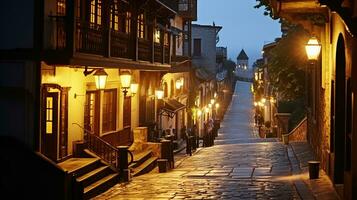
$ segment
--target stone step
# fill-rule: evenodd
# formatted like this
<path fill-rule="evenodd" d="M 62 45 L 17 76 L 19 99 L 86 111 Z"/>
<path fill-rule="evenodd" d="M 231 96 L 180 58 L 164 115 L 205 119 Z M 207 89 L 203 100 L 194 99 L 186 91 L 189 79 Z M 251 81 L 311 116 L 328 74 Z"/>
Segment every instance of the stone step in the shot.
<path fill-rule="evenodd" d="M 157 161 L 158 157 L 151 157 L 148 159 L 143 163 L 139 166 L 135 168 L 130 169 L 132 170 L 133 177 L 134 176 L 138 176 L 149 172 L 155 168 L 157 164 Z"/>
<path fill-rule="evenodd" d="M 109 166 L 103 165 L 105 166 L 101 166 L 96 169 L 85 174 L 75 179 L 79 182 L 81 183 L 83 187 L 85 187 L 91 184 L 113 172 L 110 168 Z"/>
<path fill-rule="evenodd" d="M 138 167 L 151 157 L 152 153 L 152 151 L 150 150 L 144 150 L 146 151 L 138 152 L 139 153 L 134 152 L 133 154 L 134 158 L 132 159 L 134 159 L 133 163 L 128 167 L 131 168 L 136 168 Z"/>
<path fill-rule="evenodd" d="M 89 199 L 98 195 L 102 193 L 110 188 L 116 184 L 119 180 L 119 175 L 116 173 L 111 173 L 104 177 L 91 184 L 84 188 L 84 194 L 83 198 L 85 199 Z"/>
<path fill-rule="evenodd" d="M 57 165 L 64 169 L 69 173 L 73 173 L 77 177 L 81 176 L 95 169 L 100 166 L 101 166 L 101 163 L 99 158 L 71 158 Z"/>

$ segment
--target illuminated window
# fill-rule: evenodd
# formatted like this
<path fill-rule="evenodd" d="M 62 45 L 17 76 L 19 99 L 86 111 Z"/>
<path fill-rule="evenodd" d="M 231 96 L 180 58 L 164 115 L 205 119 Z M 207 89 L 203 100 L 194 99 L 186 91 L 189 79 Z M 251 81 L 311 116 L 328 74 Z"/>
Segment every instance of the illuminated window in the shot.
<path fill-rule="evenodd" d="M 155 31 L 155 35 L 154 40 L 156 43 L 160 43 L 160 34 L 161 34 L 159 29 L 156 29 Z"/>
<path fill-rule="evenodd" d="M 103 105 L 102 120 L 102 130 L 103 132 L 107 132 L 116 130 L 116 108 L 117 90 L 115 89 L 109 89 L 111 90 L 106 90 L 104 91 L 103 102 L 102 107 Z"/>
<path fill-rule="evenodd" d="M 97 25 L 101 25 L 102 4 L 102 0 L 91 0 L 90 11 L 90 22 Z"/>
<path fill-rule="evenodd" d="M 164 45 L 167 46 L 169 45 L 169 35 L 170 34 L 166 33 L 164 35 Z"/>
<path fill-rule="evenodd" d="M 66 14 L 66 0 L 57 0 L 57 15 L 61 16 L 65 16 Z"/>
<path fill-rule="evenodd" d="M 130 12 L 126 12 L 125 25 L 125 31 L 126 33 L 130 33 L 131 31 L 131 13 Z"/>
<path fill-rule="evenodd" d="M 99 119 L 99 93 L 96 91 L 89 91 L 86 93 L 85 112 L 84 121 L 85 129 L 92 132 L 97 134 L 98 132 L 98 123 L 97 123 Z"/>
<path fill-rule="evenodd" d="M 53 97 L 47 97 L 46 100 L 46 134 L 52 134 L 53 132 Z"/>
<path fill-rule="evenodd" d="M 110 14 L 110 28 L 116 31 L 119 31 L 119 9 L 118 0 L 113 0 L 113 3 Z"/>
<path fill-rule="evenodd" d="M 138 14 L 137 25 L 137 31 L 138 37 L 144 39 L 145 37 L 145 32 L 144 15 L 143 13 L 139 15 Z"/>

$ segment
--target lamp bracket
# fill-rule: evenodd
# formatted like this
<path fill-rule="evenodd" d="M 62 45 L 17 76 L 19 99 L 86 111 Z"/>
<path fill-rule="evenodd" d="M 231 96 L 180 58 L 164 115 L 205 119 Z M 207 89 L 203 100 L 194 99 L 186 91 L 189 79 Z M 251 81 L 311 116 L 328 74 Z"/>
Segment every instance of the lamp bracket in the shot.
<path fill-rule="evenodd" d="M 94 71 L 97 70 L 92 68 L 90 71 L 88 66 L 85 66 L 85 70 L 84 70 L 83 74 L 86 76 L 94 72 Z"/>
<path fill-rule="evenodd" d="M 82 95 L 75 93 L 74 96 L 75 100 L 78 96 L 84 96 L 86 95 Z"/>

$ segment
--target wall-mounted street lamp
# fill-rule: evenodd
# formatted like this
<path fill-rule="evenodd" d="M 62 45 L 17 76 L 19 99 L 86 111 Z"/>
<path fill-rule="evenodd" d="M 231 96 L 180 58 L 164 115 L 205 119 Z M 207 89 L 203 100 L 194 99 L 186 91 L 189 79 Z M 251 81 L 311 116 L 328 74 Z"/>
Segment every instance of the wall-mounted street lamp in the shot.
<path fill-rule="evenodd" d="M 211 99 L 210 102 L 212 105 L 215 103 L 215 99 Z"/>
<path fill-rule="evenodd" d="M 99 68 L 101 69 L 97 69 L 93 75 L 95 79 L 96 87 L 99 90 L 105 89 L 106 83 L 106 82 L 108 75 L 103 68 Z"/>
<path fill-rule="evenodd" d="M 131 81 L 132 75 L 128 72 L 130 71 L 124 71 L 120 73 L 120 75 L 121 87 L 125 97 L 128 92 L 128 90 L 131 86 Z"/>
<path fill-rule="evenodd" d="M 209 108 L 208 107 L 204 107 L 205 112 L 208 113 L 209 113 Z"/>
<path fill-rule="evenodd" d="M 135 93 L 136 94 L 138 90 L 139 84 L 137 83 L 133 80 L 130 85 L 130 91 L 133 97 L 134 95 L 135 97 Z"/>
<path fill-rule="evenodd" d="M 103 68 L 93 69 L 89 70 L 89 67 L 85 66 L 85 70 L 83 72 L 84 75 L 87 76 L 93 73 L 94 72 L 93 76 L 94 76 L 95 79 L 96 89 L 100 90 L 105 89 L 106 83 L 106 82 L 108 75 Z"/>
<path fill-rule="evenodd" d="M 212 108 L 212 104 L 210 104 L 212 103 L 208 104 L 208 108 L 212 109 L 210 108 Z"/>
<path fill-rule="evenodd" d="M 318 60 L 319 54 L 320 56 L 321 49 L 321 45 L 317 39 L 316 37 L 311 37 L 308 42 L 305 46 L 305 51 L 306 49 L 307 56 L 310 61 L 314 61 Z"/>
<path fill-rule="evenodd" d="M 182 83 L 180 79 L 177 79 L 175 83 L 176 89 L 180 89 L 182 87 Z"/>
<path fill-rule="evenodd" d="M 202 110 L 198 109 L 197 110 L 197 117 L 200 117 L 202 114 Z"/>
<path fill-rule="evenodd" d="M 163 99 L 164 95 L 164 91 L 161 89 L 157 89 L 156 88 L 155 93 L 156 98 L 160 100 L 161 99 Z"/>

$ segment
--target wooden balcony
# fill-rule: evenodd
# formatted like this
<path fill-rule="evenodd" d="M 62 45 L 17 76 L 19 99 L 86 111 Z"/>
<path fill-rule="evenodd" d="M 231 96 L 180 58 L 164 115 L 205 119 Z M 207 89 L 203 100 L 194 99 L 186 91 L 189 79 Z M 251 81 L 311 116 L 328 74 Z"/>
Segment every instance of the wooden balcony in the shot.
<path fill-rule="evenodd" d="M 151 51 L 152 47 L 152 43 L 148 40 L 143 39 L 139 39 L 138 42 L 138 59 L 144 61 L 152 61 Z"/>
<path fill-rule="evenodd" d="M 154 61 L 157 62 L 162 63 L 163 59 L 163 56 L 162 45 L 158 43 L 154 43 Z"/>
<path fill-rule="evenodd" d="M 82 21 L 77 21 L 76 28 L 76 50 L 79 52 L 95 54 L 99 55 L 103 55 L 104 53 L 104 45 L 105 47 L 104 40 L 104 31 L 102 27 L 102 26 L 96 24 L 84 22 Z"/>
<path fill-rule="evenodd" d="M 121 32 L 111 30 L 111 42 L 110 49 L 111 47 L 110 53 L 111 51 L 110 55 L 113 57 L 126 58 L 130 58 L 129 53 L 129 35 Z"/>

